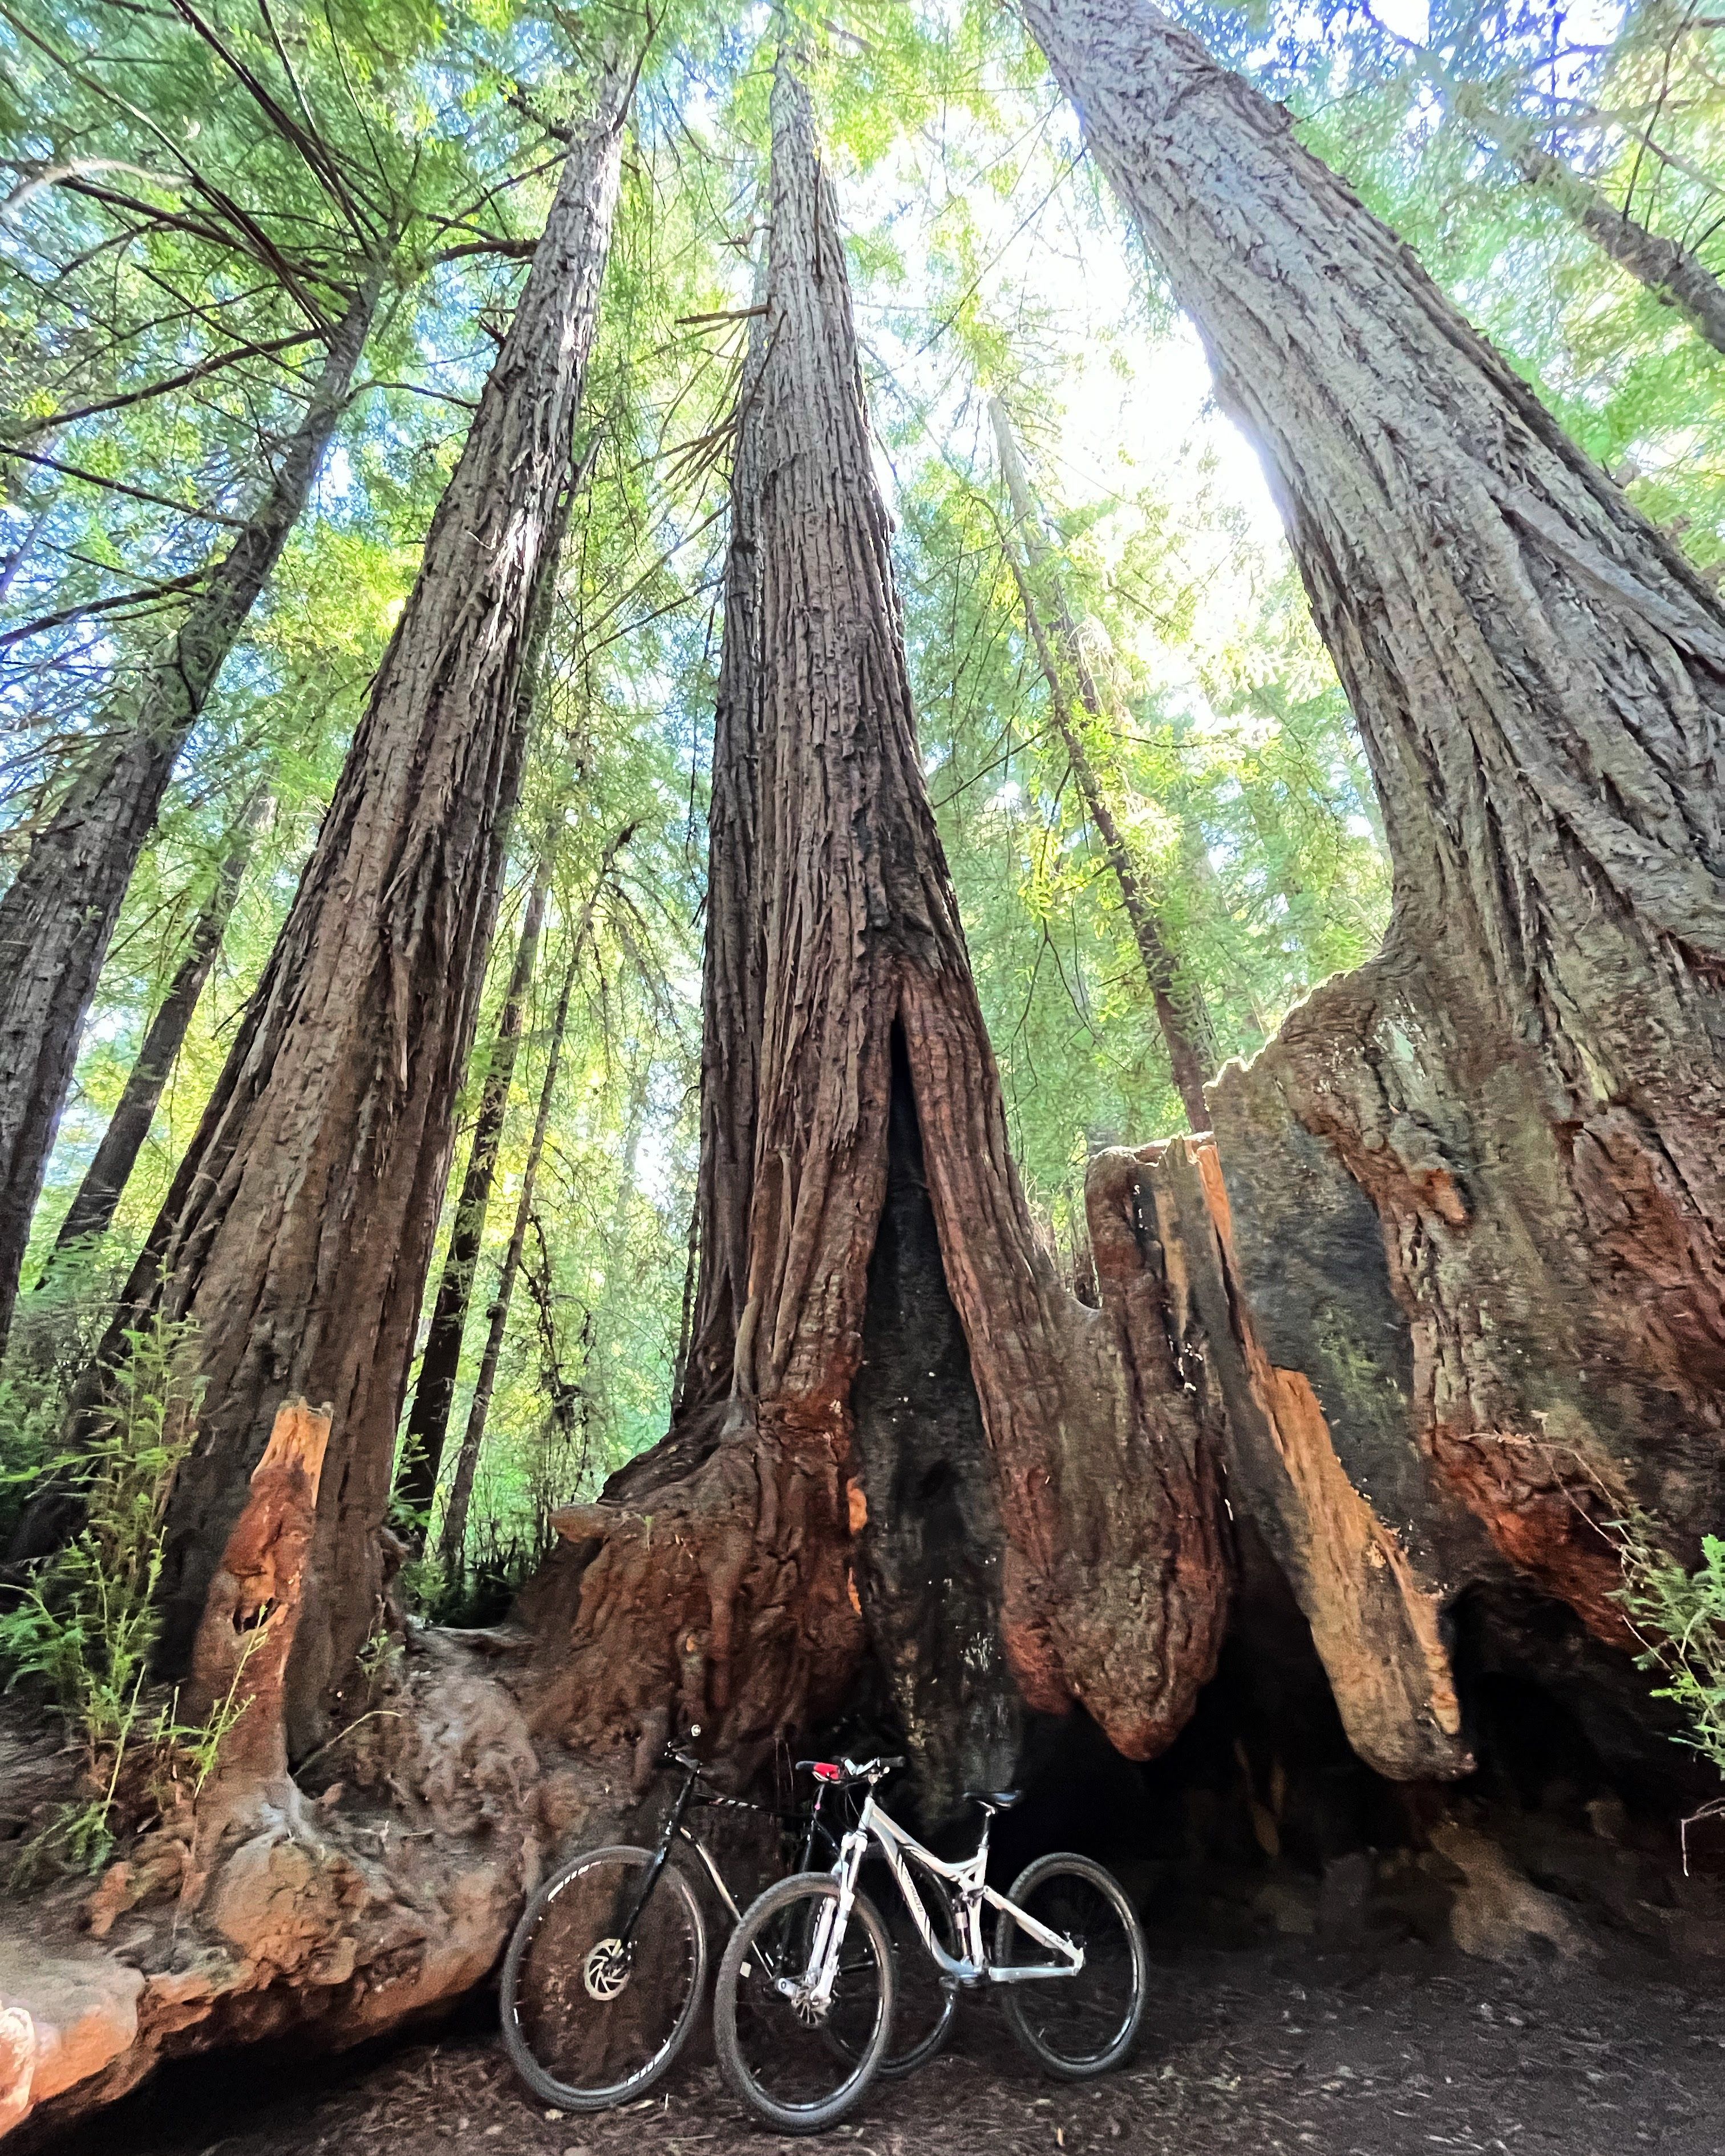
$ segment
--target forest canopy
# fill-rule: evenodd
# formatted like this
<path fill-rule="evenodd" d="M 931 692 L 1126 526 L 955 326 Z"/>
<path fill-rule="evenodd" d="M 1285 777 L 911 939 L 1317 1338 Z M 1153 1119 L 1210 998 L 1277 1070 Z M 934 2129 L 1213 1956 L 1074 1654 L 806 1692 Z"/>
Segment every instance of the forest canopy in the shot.
<path fill-rule="evenodd" d="M 1195 1121 L 1145 959 L 1147 920 L 1207 1032 L 1206 1075 L 1273 1036 L 1290 1007 L 1377 949 L 1391 906 L 1381 814 L 1346 697 L 1315 632 L 1265 470 L 1212 398 L 1202 344 L 1087 155 L 1045 61 L 1009 11 L 863 4 L 807 20 L 680 7 L 642 44 L 622 185 L 577 445 L 567 536 L 536 652 L 519 798 L 424 1326 L 465 1217 L 457 1324 L 440 1414 L 460 1433 L 482 1392 L 480 1450 L 463 1532 L 466 1564 L 517 1579 L 544 1550 L 551 1514 L 661 1433 L 687 1353 L 698 1170 L 699 979 L 732 425 L 749 331 L 768 85 L 789 23 L 803 38 L 840 205 L 928 789 L 963 913 L 1013 1142 L 1035 1216 L 1070 1270 L 1088 1265 L 1081 1191 L 1098 1150 Z M 4 873 L 134 722 L 163 645 L 212 590 L 349 338 L 326 444 L 279 532 L 279 554 L 182 716 L 82 1019 L 37 1204 L 4 1387 L 9 1466 L 28 1474 L 158 1212 L 286 915 L 538 236 L 596 32 L 557 6 L 172 4 L 3 8 Z M 1411 242 L 1427 266 L 1589 454 L 1711 580 L 1724 561 L 1720 371 L 1705 289 L 1721 264 L 1717 29 L 1692 7 L 1190 6 L 1182 18 L 1224 63 L 1287 100 L 1301 137 Z M 151 1079 L 117 1188 L 92 1168 L 138 1071 Z M 432 1509 L 434 1602 L 463 1552 L 438 1543 L 458 1447 L 452 1439 Z M 474 1148 L 490 1145 L 479 1214 L 460 1215 Z"/>

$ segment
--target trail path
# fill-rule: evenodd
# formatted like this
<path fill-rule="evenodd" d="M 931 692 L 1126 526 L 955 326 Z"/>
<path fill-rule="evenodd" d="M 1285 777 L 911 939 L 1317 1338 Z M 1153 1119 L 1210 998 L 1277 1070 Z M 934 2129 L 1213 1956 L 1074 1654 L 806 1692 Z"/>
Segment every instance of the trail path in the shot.
<path fill-rule="evenodd" d="M 799 2148 L 868 2151 L 868 2156 L 1717 2156 L 1725 2138 L 1725 1971 L 1692 1984 L 1636 1981 L 1557 1965 L 1510 1971 L 1409 1946 L 1376 1958 L 1276 1949 L 1158 1956 L 1143 2044 L 1125 2072 L 1076 2088 L 1040 2079 L 1020 2060 L 993 2009 L 966 2001 L 950 2052 L 909 2083 L 877 2086 L 854 2120 L 819 2143 L 788 2141 L 755 2128 L 707 2064 L 684 2065 L 656 2094 L 629 2110 L 588 2118 L 550 2117 L 522 2091 L 483 2025 L 368 2059 L 176 2071 L 84 2131 L 75 2156 L 773 2156 Z"/>

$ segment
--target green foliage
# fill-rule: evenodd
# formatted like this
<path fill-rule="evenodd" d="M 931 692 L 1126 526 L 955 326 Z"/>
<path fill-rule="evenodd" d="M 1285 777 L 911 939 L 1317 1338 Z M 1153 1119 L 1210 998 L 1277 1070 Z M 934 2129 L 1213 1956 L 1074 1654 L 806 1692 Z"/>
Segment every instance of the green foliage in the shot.
<path fill-rule="evenodd" d="M 1653 1695 L 1678 1706 L 1689 1726 L 1682 1741 L 1701 1753 L 1725 1779 L 1725 1537 L 1709 1534 L 1702 1539 L 1701 1565 L 1687 1572 L 1658 1540 L 1653 1522 L 1638 1516 L 1618 1526 L 1625 1584 L 1620 1598 L 1644 1650 L 1639 1666 L 1661 1676 Z"/>
<path fill-rule="evenodd" d="M 1294 108 L 1310 146 L 1349 177 L 1590 451 L 1708 572 L 1725 563 L 1725 376 L 1717 355 L 1672 309 L 1614 263 L 1576 220 L 1574 182 L 1596 192 L 1609 208 L 1687 251 L 1716 277 L 1725 275 L 1725 182 L 1719 157 L 1725 116 L 1721 18 L 1668 0 L 1638 0 L 1582 21 L 1543 0 L 1431 0 L 1420 38 L 1408 34 L 1409 10 L 1374 8 L 1368 0 L 1325 0 L 1315 9 L 1266 0 L 1245 7 L 1190 0 L 1178 11 L 1214 47 Z M 1515 157 L 1520 145 L 1551 153 L 1559 162 L 1553 177 L 1532 181 Z"/>
<path fill-rule="evenodd" d="M 0 874 L 74 769 L 113 696 L 174 620 L 223 529 L 162 504 L 242 513 L 300 406 L 326 316 L 380 251 L 389 270 L 381 318 L 312 511 L 303 521 L 183 757 L 157 833 L 126 896 L 39 1213 L 38 1270 L 254 788 L 270 807 L 218 961 L 110 1236 L 23 1299 L 0 1400 L 0 1460 L 39 1474 L 57 1446 L 65 1390 L 88 1363 L 126 1267 L 151 1224 L 276 939 L 538 230 L 602 33 L 640 18 L 509 0 L 0 0 L 0 151 L 22 186 L 68 158 L 116 158 L 147 175 L 43 183 L 9 210 L 0 254 L 0 447 L 44 452 L 160 497 L 155 504 L 0 458 L 6 570 L 0 653 Z M 927 770 L 1031 1199 L 1063 1241 L 1076 1240 L 1084 1163 L 1097 1145 L 1166 1133 L 1183 1116 L 1120 903 L 1050 723 L 1003 545 L 1009 516 L 983 406 L 1005 398 L 1045 512 L 1053 572 L 1104 690 L 1105 716 L 1081 721 L 1147 891 L 1200 983 L 1225 1053 L 1250 1054 L 1324 976 L 1374 949 L 1388 912 L 1389 875 L 1366 757 L 1327 655 L 1317 640 L 1261 474 L 1208 400 L 1202 356 L 1082 156 L 1075 125 L 1011 11 L 967 0 L 798 0 L 788 19 L 807 49 L 845 221 L 871 418 L 896 519 L 896 557 Z M 407 1581 L 420 1607 L 484 1614 L 543 1548 L 549 1515 L 663 1432 L 676 1366 L 695 1176 L 706 808 L 727 454 L 749 299 L 776 19 L 678 1 L 645 55 L 579 440 L 581 475 L 454 1158 L 457 1182 L 532 864 L 548 831 L 556 868 L 450 1429 L 453 1455 L 472 1396 L 565 978 L 572 1002 L 521 1278 L 516 1282 L 457 1582 L 417 1567 Z M 1718 214 L 1718 31 L 1663 0 L 1630 9 L 1589 44 L 1538 0 L 1481 12 L 1435 1 L 1417 49 L 1358 0 L 1182 11 L 1231 62 L 1294 107 L 1303 134 L 1419 249 L 1448 290 L 1704 569 L 1725 558 L 1725 379 L 1717 356 L 1605 260 L 1548 191 L 1529 187 L 1469 124 L 1466 95 L 1486 96 L 1653 228 L 1725 268 Z M 634 834 L 601 888 L 598 870 L 617 833 Z"/>
<path fill-rule="evenodd" d="M 0 1614 L 0 1666 L 8 1686 L 30 1681 L 47 1693 L 83 1749 L 88 1794 L 48 1830 L 47 1845 L 79 1869 L 99 1867 L 114 1845 L 123 1781 L 137 1779 L 141 1758 L 155 1774 L 187 1769 L 201 1786 L 230 1723 L 233 1702 L 207 1727 L 182 1730 L 148 1680 L 159 1620 L 154 1597 L 162 1558 L 164 1513 L 174 1475 L 192 1440 L 202 1383 L 195 1373 L 194 1344 L 187 1327 L 158 1320 L 126 1334 L 126 1353 L 114 1371 L 86 1447 L 49 1458 L 44 1472 L 64 1483 L 84 1522 L 71 1541 L 32 1575 L 17 1604 Z"/>

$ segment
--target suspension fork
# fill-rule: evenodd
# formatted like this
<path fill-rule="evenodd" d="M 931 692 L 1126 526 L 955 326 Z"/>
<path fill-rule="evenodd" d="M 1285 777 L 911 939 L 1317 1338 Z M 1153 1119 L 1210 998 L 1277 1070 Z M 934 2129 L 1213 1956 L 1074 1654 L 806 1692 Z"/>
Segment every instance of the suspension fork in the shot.
<path fill-rule="evenodd" d="M 632 1947 L 634 1933 L 669 1859 L 670 1850 L 680 1826 L 696 1784 L 696 1776 L 688 1773 L 660 1831 L 658 1843 L 651 1856 L 639 1889 L 619 1933 L 619 1946 L 626 1955 Z"/>
<path fill-rule="evenodd" d="M 839 1858 L 832 1874 L 839 1886 L 836 1900 L 823 1901 L 802 1984 L 812 2002 L 823 2010 L 829 2006 L 845 1935 L 855 1897 L 857 1876 L 869 1840 L 866 1830 L 872 1799 L 865 1803 L 858 1825 L 847 1832 L 840 1843 Z"/>

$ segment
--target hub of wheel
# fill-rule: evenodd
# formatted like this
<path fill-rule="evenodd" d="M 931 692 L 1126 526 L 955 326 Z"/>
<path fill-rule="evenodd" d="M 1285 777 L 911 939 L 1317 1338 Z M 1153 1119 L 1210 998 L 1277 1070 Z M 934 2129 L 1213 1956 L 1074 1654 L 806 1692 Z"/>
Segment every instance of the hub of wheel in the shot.
<path fill-rule="evenodd" d="M 598 2001 L 607 2002 L 615 1999 L 627 1986 L 632 1973 L 630 1955 L 619 1939 L 614 1937 L 601 1940 L 592 1948 L 583 1964 L 583 1984 L 588 1994 Z"/>

